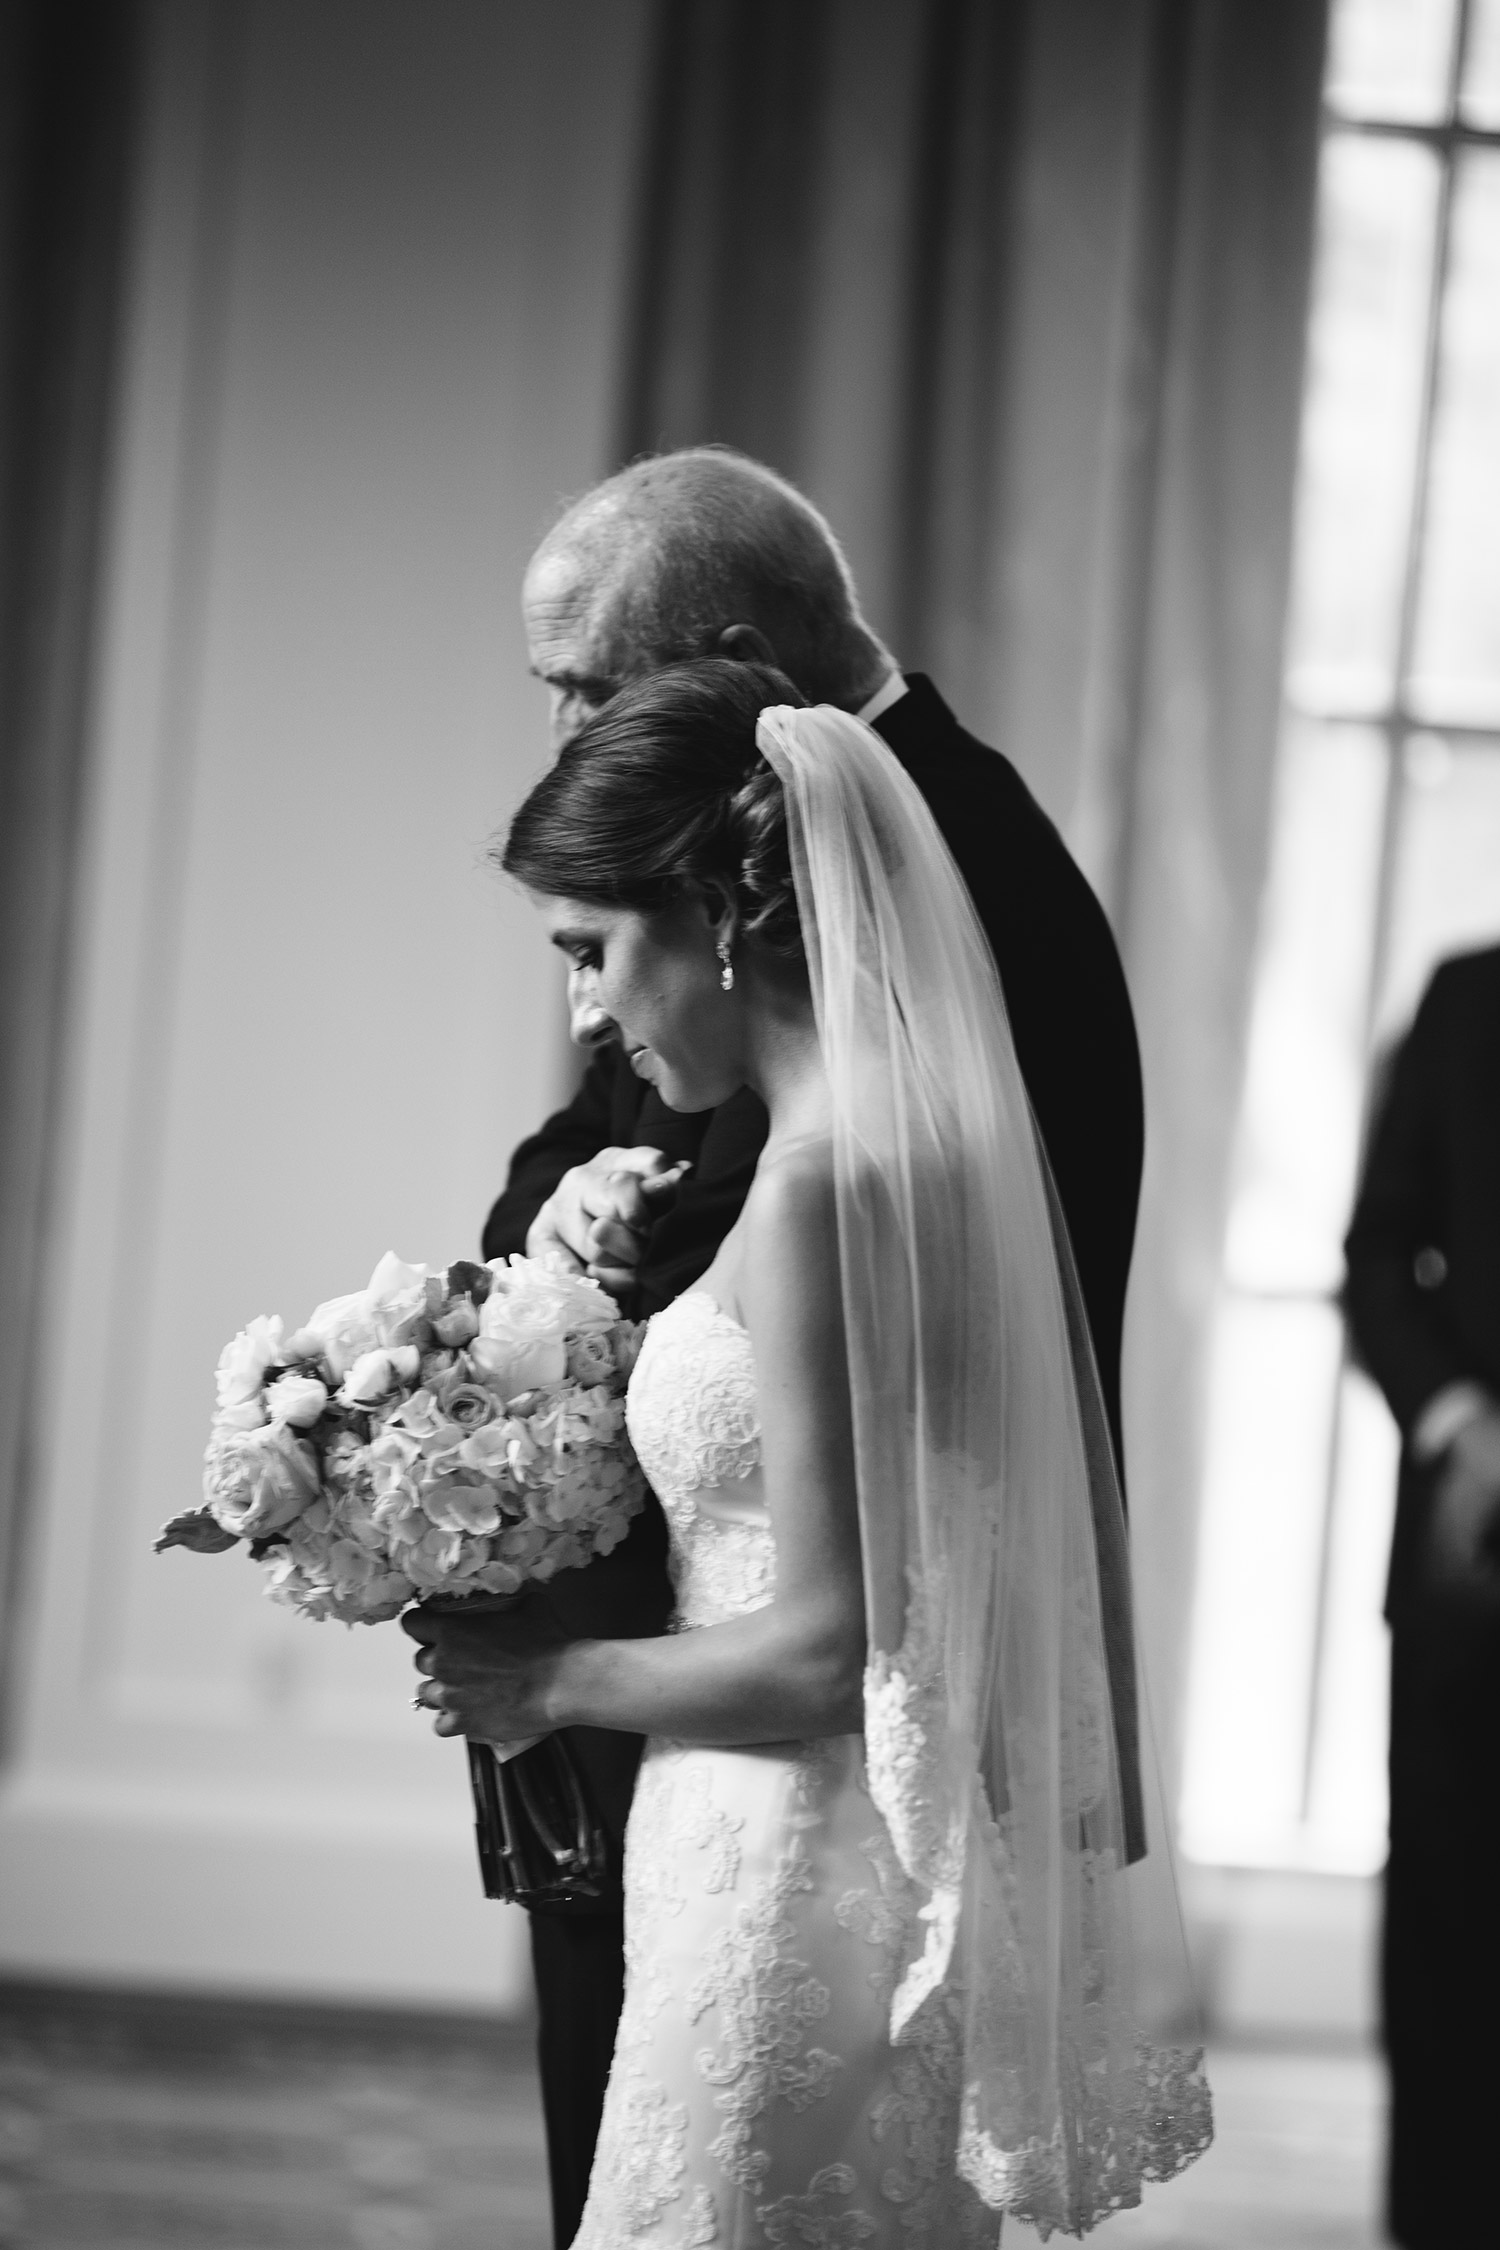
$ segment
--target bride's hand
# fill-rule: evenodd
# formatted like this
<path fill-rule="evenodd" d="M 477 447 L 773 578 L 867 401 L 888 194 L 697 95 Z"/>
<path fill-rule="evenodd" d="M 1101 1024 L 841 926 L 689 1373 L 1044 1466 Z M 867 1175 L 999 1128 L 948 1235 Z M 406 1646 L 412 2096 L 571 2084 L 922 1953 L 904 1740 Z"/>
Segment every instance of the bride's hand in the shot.
<path fill-rule="evenodd" d="M 544 1601 L 532 1596 L 508 1607 L 467 1613 L 416 1608 L 402 1616 L 403 1627 L 420 1646 L 414 1661 L 424 1680 L 413 1700 L 416 1707 L 433 1712 L 436 1734 L 503 1742 L 550 1731 L 558 1724 L 548 1701 L 567 1642 Z"/>

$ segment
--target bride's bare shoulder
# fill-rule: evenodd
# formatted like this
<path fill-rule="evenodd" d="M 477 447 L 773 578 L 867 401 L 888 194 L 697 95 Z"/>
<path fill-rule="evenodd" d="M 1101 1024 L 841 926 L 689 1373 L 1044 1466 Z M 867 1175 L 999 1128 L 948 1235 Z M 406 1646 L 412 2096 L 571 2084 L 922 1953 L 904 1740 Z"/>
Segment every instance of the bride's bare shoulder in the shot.
<path fill-rule="evenodd" d="M 744 1210 L 744 1276 L 748 1296 L 764 1301 L 777 1297 L 786 1285 L 817 1294 L 838 1284 L 838 1241 L 834 1167 L 831 1141 L 825 1136 L 809 1136 L 766 1152 L 755 1176 Z"/>
<path fill-rule="evenodd" d="M 746 1212 L 751 1225 L 780 1226 L 789 1220 L 814 1218 L 822 1209 L 833 1214 L 835 1194 L 832 1136 L 807 1134 L 778 1146 L 769 1146 L 763 1154 L 747 1197 Z"/>

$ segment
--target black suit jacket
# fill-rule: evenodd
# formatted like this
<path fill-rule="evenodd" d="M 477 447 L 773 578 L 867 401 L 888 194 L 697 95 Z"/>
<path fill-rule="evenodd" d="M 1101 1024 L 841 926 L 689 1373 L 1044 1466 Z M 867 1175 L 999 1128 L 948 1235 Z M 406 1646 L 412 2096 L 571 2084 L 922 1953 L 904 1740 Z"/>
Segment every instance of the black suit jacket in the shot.
<path fill-rule="evenodd" d="M 1110 1435 L 1120 1461 L 1120 1351 L 1143 1156 L 1143 1104 L 1138 1045 L 1124 973 L 1105 913 L 1060 837 L 1012 764 L 964 730 L 927 678 L 911 673 L 906 694 L 874 723 L 925 797 L 969 888 L 999 969 L 1021 1068 L 1065 1216 L 1098 1365 Z M 640 1270 L 639 1314 L 657 1311 L 705 1272 L 747 1195 L 768 1125 L 763 1104 L 746 1090 L 709 1114 L 674 1114 L 611 1046 L 594 1052 L 576 1097 L 518 1149 L 482 1236 L 486 1258 L 522 1251 L 531 1222 L 565 1171 L 609 1145 L 648 1145 L 695 1163 L 674 1208 L 653 1229 Z M 553 1582 L 550 1596 L 576 1633 L 608 1630 L 595 1611 L 614 1600 L 613 1581 L 635 1567 L 638 1631 L 661 1630 L 646 1588 L 664 1543 L 659 1516 L 643 1525 L 605 1565 Z M 1132 1846 L 1141 1849 L 1133 1667 L 1125 1557 L 1101 1545 L 1107 1634 Z M 578 1731 L 597 1791 L 606 1791 L 604 1751 Z M 633 1765 L 622 1797 L 610 1799 L 607 1820 L 627 1810 Z"/>
<path fill-rule="evenodd" d="M 1457 1380 L 1479 1381 L 1500 1397 L 1500 946 L 1443 962 L 1428 986 L 1408 1036 L 1396 1054 L 1374 1131 L 1346 1246 L 1345 1307 L 1357 1352 L 1380 1386 L 1407 1442 L 1423 1409 L 1437 1392 Z M 1405 1442 L 1386 1608 L 1393 1625 L 1410 1621 L 1420 1603 L 1422 1546 L 1432 1481 L 1411 1458 Z"/>

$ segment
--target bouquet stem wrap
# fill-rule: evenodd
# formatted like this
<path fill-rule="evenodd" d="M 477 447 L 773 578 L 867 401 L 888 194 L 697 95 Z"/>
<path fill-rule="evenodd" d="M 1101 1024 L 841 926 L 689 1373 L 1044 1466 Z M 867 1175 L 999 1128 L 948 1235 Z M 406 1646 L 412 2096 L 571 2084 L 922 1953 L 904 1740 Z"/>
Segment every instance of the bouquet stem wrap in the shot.
<path fill-rule="evenodd" d="M 481 1875 L 486 1896 L 528 1908 L 565 1906 L 599 1899 L 606 1886 L 607 1850 L 603 1831 L 564 1737 L 552 1734 L 518 1748 L 471 1741 L 467 1745 Z"/>

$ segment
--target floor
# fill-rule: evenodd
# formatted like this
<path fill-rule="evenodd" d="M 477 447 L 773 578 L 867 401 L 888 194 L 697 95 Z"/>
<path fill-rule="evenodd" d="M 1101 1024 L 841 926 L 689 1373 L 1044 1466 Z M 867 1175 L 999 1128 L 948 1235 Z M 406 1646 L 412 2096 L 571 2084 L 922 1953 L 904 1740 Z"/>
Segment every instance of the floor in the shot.
<path fill-rule="evenodd" d="M 527 2032 L 484 2022 L 0 1987 L 0 2250 L 540 2250 L 550 2250 L 541 2131 Z M 1220 2051 L 1211 2061 L 1220 2129 L 1215 2149 L 1180 2181 L 1148 2191 L 1145 2207 L 1109 2222 L 1097 2238 L 1105 2250 L 1369 2250 L 1381 2240 L 1374 2214 L 1381 2084 L 1369 2055 L 1239 2049 Z M 1029 2229 L 1008 2230 L 1005 2250 L 1036 2241 Z"/>
<path fill-rule="evenodd" d="M 1142 2206 L 1106 2222 L 1095 2238 L 1103 2250 L 1373 2250 L 1387 2239 L 1378 2220 L 1382 2083 L 1378 2060 L 1369 2053 L 1288 2051 L 1269 2047 L 1210 2050 L 1209 2073 L 1215 2100 L 1216 2140 L 1209 2152 L 1176 2181 L 1147 2188 Z M 1007 2232 L 1005 2250 L 1036 2243 L 1031 2230 L 1018 2227 Z"/>
<path fill-rule="evenodd" d="M 488 2250 L 551 2250 L 542 2135 L 528 2032 L 485 2022 L 145 1998 L 118 2000 L 12 1988 L 0 1991 L 0 2243 L 4 2250 Z"/>

